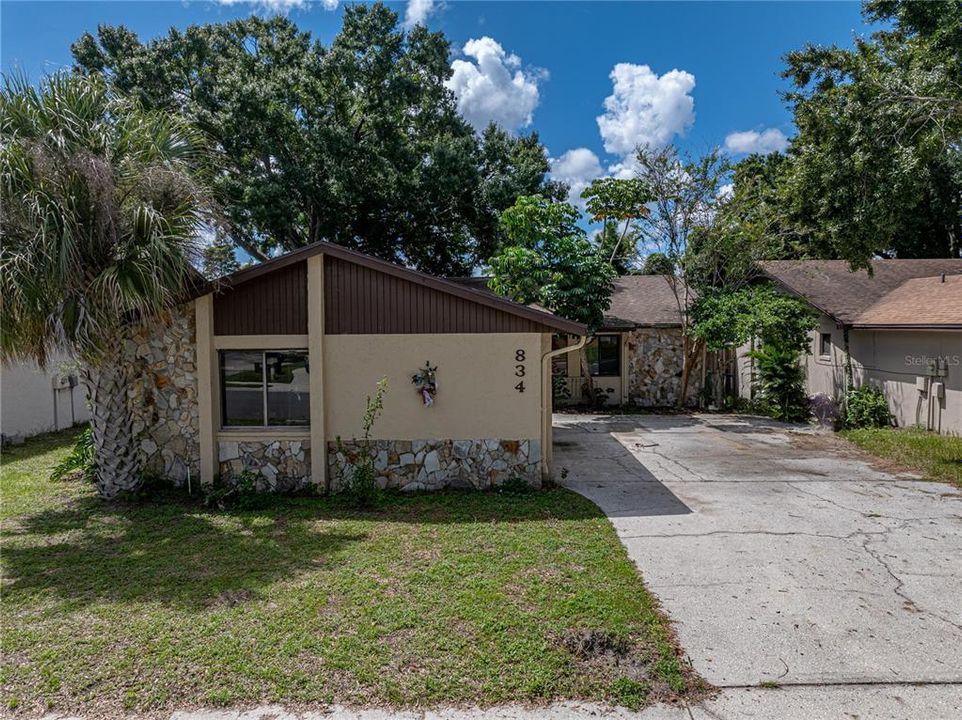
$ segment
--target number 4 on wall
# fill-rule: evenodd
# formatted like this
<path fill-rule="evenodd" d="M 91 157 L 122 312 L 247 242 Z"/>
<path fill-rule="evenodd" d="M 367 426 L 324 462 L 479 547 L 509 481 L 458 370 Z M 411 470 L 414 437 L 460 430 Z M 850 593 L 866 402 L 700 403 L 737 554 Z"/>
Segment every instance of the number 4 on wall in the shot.
<path fill-rule="evenodd" d="M 523 380 L 514 386 L 516 390 L 520 393 L 522 393 L 525 391 L 524 382 Z"/>

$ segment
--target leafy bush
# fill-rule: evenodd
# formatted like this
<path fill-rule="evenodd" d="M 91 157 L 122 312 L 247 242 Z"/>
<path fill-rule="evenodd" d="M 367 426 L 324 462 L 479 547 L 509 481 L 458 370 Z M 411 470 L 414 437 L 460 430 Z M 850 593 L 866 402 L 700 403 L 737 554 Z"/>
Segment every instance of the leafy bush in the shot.
<path fill-rule="evenodd" d="M 769 343 L 748 354 L 756 360 L 757 385 L 761 398 L 768 406 L 772 417 L 783 420 L 798 420 L 808 417 L 808 402 L 804 389 L 804 375 L 799 361 L 800 351 L 791 344 Z"/>
<path fill-rule="evenodd" d="M 250 470 L 246 470 L 236 475 L 217 476 L 212 483 L 204 487 L 204 505 L 224 509 L 232 508 L 242 510 L 254 510 L 264 508 L 267 504 L 271 494 L 258 490 L 259 474 Z"/>
<path fill-rule="evenodd" d="M 518 476 L 513 476 L 496 487 L 498 494 L 509 495 L 525 495 L 536 491 L 527 480 Z"/>
<path fill-rule="evenodd" d="M 566 376 L 563 374 L 557 373 L 552 375 L 552 396 L 554 410 L 562 406 L 564 402 L 571 399 L 572 394 L 568 384 Z"/>
<path fill-rule="evenodd" d="M 50 480 L 59 481 L 77 478 L 92 482 L 95 482 L 96 458 L 92 430 L 88 425 L 78 436 L 75 445 L 68 455 L 52 469 Z"/>
<path fill-rule="evenodd" d="M 846 425 L 851 428 L 861 428 L 884 427 L 891 425 L 891 415 L 887 401 L 881 388 L 873 385 L 864 385 L 849 392 L 846 399 Z"/>

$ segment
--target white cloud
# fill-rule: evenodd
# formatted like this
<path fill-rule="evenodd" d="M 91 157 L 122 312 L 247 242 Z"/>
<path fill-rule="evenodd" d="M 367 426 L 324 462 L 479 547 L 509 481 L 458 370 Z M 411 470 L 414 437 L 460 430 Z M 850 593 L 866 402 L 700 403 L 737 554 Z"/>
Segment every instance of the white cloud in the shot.
<path fill-rule="evenodd" d="M 498 42 L 489 37 L 469 40 L 463 47 L 463 54 L 475 61 L 456 59 L 452 62 L 453 76 L 445 83 L 455 94 L 458 109 L 467 122 L 480 132 L 491 120 L 512 132 L 532 123 L 533 112 L 539 102 L 538 82 L 546 76 L 544 72 L 523 69 L 521 59 L 516 55 L 507 53 Z"/>
<path fill-rule="evenodd" d="M 604 114 L 596 117 L 606 152 L 628 159 L 639 145 L 658 147 L 666 145 L 676 135 L 682 134 L 695 122 L 694 99 L 690 94 L 695 86 L 695 76 L 685 71 L 674 69 L 660 76 L 653 72 L 649 66 L 619 62 L 610 73 L 614 92 L 604 100 Z"/>
<path fill-rule="evenodd" d="M 567 183 L 570 187 L 569 202 L 583 208 L 584 202 L 580 194 L 593 180 L 604 175 L 604 170 L 597 155 L 588 148 L 577 148 L 566 152 L 558 158 L 551 158 L 550 178 Z"/>
<path fill-rule="evenodd" d="M 249 4 L 256 10 L 260 10 L 269 14 L 287 15 L 292 9 L 303 9 L 307 7 L 311 4 L 308 0 L 217 0 L 223 5 Z M 321 0 L 319 4 L 323 6 L 326 10 L 333 10 L 337 8 L 340 0 Z"/>
<path fill-rule="evenodd" d="M 734 185 L 731 183 L 727 183 L 721 185 L 718 189 L 716 196 L 719 200 L 724 201 L 729 199 L 733 197 L 734 189 Z"/>
<path fill-rule="evenodd" d="M 419 24 L 424 24 L 430 15 L 439 9 L 441 3 L 434 0 L 408 0 L 404 21 L 404 27 L 410 29 Z"/>
<path fill-rule="evenodd" d="M 760 132 L 753 130 L 731 133 L 725 137 L 725 149 L 733 153 L 755 153 L 768 154 L 774 152 L 784 152 L 788 145 L 788 140 L 781 130 L 773 127 Z"/>

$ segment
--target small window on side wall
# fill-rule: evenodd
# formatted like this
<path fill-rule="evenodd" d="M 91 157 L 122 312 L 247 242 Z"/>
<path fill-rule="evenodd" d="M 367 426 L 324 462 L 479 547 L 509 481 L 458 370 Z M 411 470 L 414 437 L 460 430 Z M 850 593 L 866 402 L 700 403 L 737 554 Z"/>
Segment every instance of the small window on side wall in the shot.
<path fill-rule="evenodd" d="M 819 333 L 819 355 L 824 358 L 828 358 L 831 356 L 832 340 L 831 333 Z"/>
<path fill-rule="evenodd" d="M 309 378 L 308 353 L 302 349 L 281 351 L 224 351 L 220 353 L 222 412 L 222 426 L 227 427 L 267 427 L 306 426 L 310 424 Z"/>

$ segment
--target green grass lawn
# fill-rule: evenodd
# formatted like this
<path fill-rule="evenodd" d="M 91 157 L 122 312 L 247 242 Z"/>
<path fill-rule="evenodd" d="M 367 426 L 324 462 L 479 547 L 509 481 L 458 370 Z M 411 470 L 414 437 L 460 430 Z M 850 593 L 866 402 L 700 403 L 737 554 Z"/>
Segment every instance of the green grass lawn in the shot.
<path fill-rule="evenodd" d="M 704 694 L 704 686 L 681 658 L 668 622 L 644 586 L 607 520 L 591 502 L 561 488 L 512 497 L 485 493 L 391 496 L 375 511 L 357 511 L 334 499 L 279 497 L 268 511 L 215 512 L 185 498 L 121 505 L 103 505 L 83 481 L 49 482 L 49 470 L 68 449 L 70 438 L 62 435 L 38 439 L 4 454 L 2 470 L 3 627 L 0 683 L 6 708 L 116 714 L 122 710 L 157 711 L 178 707 L 274 701 L 295 705 L 333 702 L 402 706 L 586 698 L 636 706 L 652 701 Z"/>
<path fill-rule="evenodd" d="M 949 482 L 962 488 L 962 437 L 941 435 L 919 429 L 876 428 L 870 429 L 844 430 L 841 434 L 846 438 L 868 452 L 879 457 L 913 469 L 931 479 Z"/>

